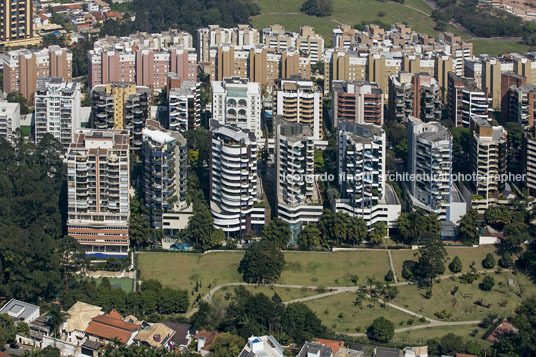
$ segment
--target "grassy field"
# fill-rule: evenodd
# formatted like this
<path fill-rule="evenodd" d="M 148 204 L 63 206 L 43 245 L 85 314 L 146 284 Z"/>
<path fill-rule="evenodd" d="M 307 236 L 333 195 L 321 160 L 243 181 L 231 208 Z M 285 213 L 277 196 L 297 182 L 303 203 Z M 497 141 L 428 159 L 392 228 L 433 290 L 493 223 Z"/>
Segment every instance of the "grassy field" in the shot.
<path fill-rule="evenodd" d="M 138 267 L 141 273 L 140 279 L 158 279 L 166 286 L 184 289 L 191 291 L 199 281 L 201 285 L 198 292 L 202 295 L 208 293 L 209 287 L 231 282 L 241 282 L 242 278 L 237 271 L 243 252 L 224 252 L 222 253 L 197 254 L 177 253 L 142 253 L 137 255 Z M 367 276 L 379 278 L 383 277 L 389 269 L 388 256 L 386 252 L 378 251 L 356 251 L 354 252 L 334 252 L 330 253 L 304 252 L 290 252 L 284 253 L 287 265 L 278 283 L 321 286 L 350 286 L 355 284 L 351 281 L 356 274 L 359 278 L 359 283 L 365 284 Z"/>
<path fill-rule="evenodd" d="M 481 338 L 485 331 L 476 325 L 462 325 L 458 326 L 450 326 L 432 327 L 396 333 L 397 342 L 420 345 L 426 344 L 427 339 L 440 338 L 450 333 L 462 336 L 467 340 L 470 339 L 475 341 L 484 346 L 488 346 L 492 344 Z M 474 330 L 478 330 L 475 336 L 471 336 Z"/>
<path fill-rule="evenodd" d="M 112 288 L 119 288 L 123 289 L 126 293 L 133 291 L 133 286 L 134 282 L 132 279 L 128 278 L 108 278 L 111 284 Z M 96 280 L 97 284 L 100 284 L 102 278 L 98 278 L 94 280 Z"/>
<path fill-rule="evenodd" d="M 289 301 L 318 294 L 319 292 L 311 289 L 301 288 L 303 289 L 293 288 L 287 288 L 264 286 L 245 286 L 243 287 L 253 294 L 257 294 L 262 293 L 271 298 L 274 294 L 278 294 L 283 301 Z M 223 298 L 227 300 L 234 295 L 234 291 L 235 287 L 223 287 L 217 291 L 214 295 L 213 299 Z"/>
<path fill-rule="evenodd" d="M 481 262 L 489 252 L 495 253 L 495 248 L 491 245 L 486 245 L 474 248 L 460 247 L 446 247 L 449 258 L 449 263 L 455 256 L 459 256 L 462 262 L 464 268 L 468 268 L 471 263 L 475 260 L 477 269 L 482 270 Z M 392 251 L 393 262 L 398 279 L 402 279 L 401 275 L 403 262 L 406 260 L 416 260 L 415 254 L 418 250 L 397 250 Z M 495 260 L 498 260 L 497 255 Z"/>
<path fill-rule="evenodd" d="M 501 55 L 508 52 L 513 52 L 524 53 L 529 51 L 530 46 L 526 45 L 522 43 L 512 42 L 499 41 L 479 40 L 473 40 L 473 50 L 475 55 L 485 54 L 494 55 Z"/>
<path fill-rule="evenodd" d="M 510 315 L 523 299 L 531 296 L 536 293 L 536 286 L 522 274 L 514 275 L 506 272 L 501 274 L 491 274 L 495 280 L 495 288 L 491 291 L 481 291 L 478 286 L 483 276 L 471 285 L 461 283 L 458 278 L 453 280 L 447 279 L 435 284 L 433 288 L 433 294 L 431 299 L 427 299 L 422 296 L 426 291 L 413 285 L 399 287 L 399 293 L 393 303 L 432 318 L 439 319 L 433 314 L 444 309 L 450 312 L 452 316 L 446 320 L 456 321 L 469 320 L 480 320 L 490 313 L 495 313 L 505 317 Z M 491 304 L 491 308 L 480 307 L 473 304 L 478 299 L 482 299 L 484 304 Z M 511 290 L 508 286 L 508 279 L 513 279 L 515 286 Z M 451 292 L 456 285 L 459 289 L 454 297 Z M 522 298 L 515 294 L 520 292 L 520 286 L 523 291 Z"/>
<path fill-rule="evenodd" d="M 366 328 L 371 324 L 373 320 L 380 316 L 383 316 L 390 320 L 399 328 L 400 323 L 406 324 L 408 320 L 415 320 L 414 324 L 421 323 L 412 317 L 412 316 L 400 311 L 389 307 L 383 308 L 369 300 L 363 301 L 363 307 L 360 308 L 354 305 L 355 297 L 354 293 L 347 292 L 333 295 L 323 298 L 305 302 L 306 305 L 313 310 L 322 321 L 325 326 L 333 329 L 338 332 L 354 333 L 357 332 L 365 332 Z"/>

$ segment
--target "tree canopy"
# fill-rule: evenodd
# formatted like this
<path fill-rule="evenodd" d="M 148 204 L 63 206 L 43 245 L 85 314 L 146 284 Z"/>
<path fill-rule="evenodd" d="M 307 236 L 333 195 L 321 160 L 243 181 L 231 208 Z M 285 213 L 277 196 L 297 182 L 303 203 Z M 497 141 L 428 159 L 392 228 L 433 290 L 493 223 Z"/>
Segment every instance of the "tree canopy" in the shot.
<path fill-rule="evenodd" d="M 275 282 L 280 276 L 285 264 L 283 253 L 277 248 L 273 242 L 267 240 L 263 240 L 255 243 L 249 247 L 239 265 L 238 272 L 243 275 L 244 282 L 262 284 L 270 284 Z"/>

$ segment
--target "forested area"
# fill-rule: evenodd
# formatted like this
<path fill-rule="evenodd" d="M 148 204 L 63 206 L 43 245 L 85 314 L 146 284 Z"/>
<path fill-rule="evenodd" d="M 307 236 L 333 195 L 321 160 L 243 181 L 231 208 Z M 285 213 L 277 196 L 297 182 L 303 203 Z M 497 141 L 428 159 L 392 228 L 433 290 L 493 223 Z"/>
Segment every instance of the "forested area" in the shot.
<path fill-rule="evenodd" d="M 255 2 L 244 0 L 135 0 L 130 3 L 129 8 L 135 15 L 135 20 L 120 23 L 112 20 L 107 20 L 103 25 L 100 35 L 117 35 L 124 36 L 137 31 L 156 32 L 166 31 L 170 28 L 178 28 L 194 34 L 200 28 L 213 24 L 218 24 L 225 27 L 232 27 L 238 24 L 248 23 L 250 17 L 260 13 L 260 8 Z"/>
<path fill-rule="evenodd" d="M 0 295 L 10 298 L 14 297 L 29 302 L 47 301 L 58 296 L 60 292 L 74 281 L 73 273 L 86 264 L 84 254 L 75 240 L 66 236 L 65 224 L 66 220 L 66 168 L 61 158 L 62 148 L 60 143 L 48 135 L 37 146 L 20 140 L 13 146 L 2 138 L 0 141 Z"/>

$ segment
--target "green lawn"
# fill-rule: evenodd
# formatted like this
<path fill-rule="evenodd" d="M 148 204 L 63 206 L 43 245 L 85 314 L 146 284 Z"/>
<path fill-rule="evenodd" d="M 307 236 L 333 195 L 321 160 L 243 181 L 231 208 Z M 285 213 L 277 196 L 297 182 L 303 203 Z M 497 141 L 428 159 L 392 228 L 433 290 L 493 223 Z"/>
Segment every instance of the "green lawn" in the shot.
<path fill-rule="evenodd" d="M 309 16 L 300 13 L 295 15 L 291 14 L 262 14 L 251 18 L 252 25 L 260 31 L 264 28 L 269 27 L 274 24 L 279 24 L 285 27 L 286 30 L 297 32 L 303 26 L 313 26 L 316 32 L 324 37 L 326 47 L 330 46 L 331 42 L 331 36 L 332 30 L 338 26 L 338 24 L 327 18 L 321 18 L 313 16 Z"/>
<path fill-rule="evenodd" d="M 287 288 L 264 286 L 244 286 L 244 288 L 254 294 L 262 293 L 271 298 L 274 294 L 278 294 L 284 302 L 294 300 L 300 298 L 311 296 L 318 294 L 320 292 L 310 289 Z M 235 287 L 225 287 L 218 290 L 214 295 L 214 299 L 221 298 L 228 298 L 234 294 Z"/>
<path fill-rule="evenodd" d="M 490 313 L 494 313 L 506 317 L 512 314 L 515 308 L 526 298 L 536 294 L 536 286 L 527 279 L 524 275 L 507 273 L 498 274 L 492 273 L 496 284 L 494 289 L 488 292 L 480 290 L 478 284 L 482 281 L 483 275 L 471 285 L 461 283 L 458 278 L 453 280 L 447 279 L 443 280 L 439 283 L 434 284 L 432 299 L 427 299 L 423 297 L 425 290 L 414 285 L 400 286 L 398 297 L 392 302 L 397 305 L 422 314 L 430 318 L 439 319 L 433 314 L 442 310 L 447 310 L 452 314 L 451 318 L 444 319 L 453 321 L 472 320 L 480 320 Z M 508 278 L 514 279 L 515 284 L 514 291 L 519 293 L 520 287 L 524 290 L 522 299 L 507 287 Z M 478 299 L 482 299 L 485 304 L 491 303 L 491 308 L 479 307 L 472 304 Z M 455 285 L 460 289 L 454 297 L 451 293 Z M 501 302 L 505 302 L 507 306 L 500 306 Z M 503 287 L 498 286 L 501 281 Z"/>
<path fill-rule="evenodd" d="M 108 278 L 112 286 L 112 288 L 119 288 L 123 289 L 126 293 L 133 291 L 133 286 L 134 282 L 132 279 L 128 278 Z M 100 284 L 102 278 L 98 278 L 94 280 L 96 280 L 97 284 Z"/>
<path fill-rule="evenodd" d="M 488 54 L 493 56 L 497 55 L 501 55 L 508 52 L 513 52 L 524 53 L 529 52 L 530 46 L 526 45 L 522 43 L 512 42 L 497 41 L 481 40 L 473 40 L 473 51 L 475 55 Z"/>
<path fill-rule="evenodd" d="M 476 266 L 479 271 L 483 269 L 481 262 L 489 252 L 495 253 L 495 249 L 493 245 L 485 245 L 474 248 L 464 247 L 446 247 L 449 258 L 449 263 L 455 256 L 459 256 L 462 261 L 463 267 L 466 268 L 474 261 L 476 262 Z M 416 260 L 415 254 L 418 250 L 392 250 L 393 263 L 395 267 L 397 278 L 402 279 L 401 275 L 403 262 L 406 260 Z M 498 260 L 497 255 L 495 260 Z"/>
<path fill-rule="evenodd" d="M 476 325 L 462 325 L 458 326 L 450 326 L 432 327 L 396 333 L 397 342 L 401 342 L 410 344 L 425 345 L 427 340 L 435 338 L 440 338 L 450 333 L 462 336 L 466 339 L 470 339 L 478 342 L 483 346 L 488 346 L 491 344 L 481 338 L 485 331 Z M 474 337 L 471 335 L 476 328 L 477 332 Z"/>
<path fill-rule="evenodd" d="M 257 0 L 256 2 L 258 3 L 263 13 L 270 12 L 299 12 L 301 7 L 305 0 Z"/>
<path fill-rule="evenodd" d="M 406 324 L 408 320 L 414 320 L 414 324 L 421 323 L 410 315 L 395 309 L 389 307 L 383 308 L 369 300 L 365 300 L 361 308 L 354 305 L 355 297 L 355 293 L 346 292 L 306 302 L 304 303 L 314 311 L 326 327 L 332 328 L 338 332 L 354 333 L 357 332 L 365 332 L 367 327 L 372 323 L 372 321 L 380 316 L 384 316 L 395 324 L 396 328 L 400 327 L 400 323 Z"/>
<path fill-rule="evenodd" d="M 163 285 L 192 291 L 195 287 L 197 280 L 201 285 L 197 292 L 204 296 L 208 291 L 210 287 L 231 282 L 242 282 L 242 277 L 237 271 L 243 252 L 223 252 L 221 253 L 198 254 L 178 253 L 141 253 L 137 255 L 137 262 L 141 280 L 150 279 L 159 279 Z M 386 252 L 376 251 L 357 251 L 353 252 L 288 252 L 284 254 L 287 264 L 278 283 L 289 284 L 323 286 L 348 286 L 355 285 L 352 281 L 353 275 L 357 275 L 360 283 L 365 284 L 367 276 L 382 278 L 389 269 L 388 257 Z"/>
<path fill-rule="evenodd" d="M 31 126 L 23 125 L 21 125 L 20 128 L 21 134 L 24 136 L 29 137 L 31 133 L 32 129 Z"/>

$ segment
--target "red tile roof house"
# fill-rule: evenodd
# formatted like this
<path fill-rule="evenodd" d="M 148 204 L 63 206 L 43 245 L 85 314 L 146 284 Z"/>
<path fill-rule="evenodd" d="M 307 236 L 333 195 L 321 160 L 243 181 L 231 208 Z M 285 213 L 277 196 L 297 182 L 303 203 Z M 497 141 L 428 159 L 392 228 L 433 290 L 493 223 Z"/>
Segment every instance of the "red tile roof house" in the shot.
<path fill-rule="evenodd" d="M 487 340 L 494 343 L 498 342 L 503 334 L 510 333 L 516 333 L 517 329 L 509 322 L 505 320 L 499 325 L 497 327 L 488 337 Z"/>
<path fill-rule="evenodd" d="M 132 344 L 141 327 L 140 325 L 135 324 L 123 321 L 121 316 L 117 311 L 113 310 L 109 313 L 111 314 L 97 316 L 92 319 L 85 331 L 90 341 L 100 342 L 106 344 L 116 340 L 121 343 L 128 345 Z"/>
<path fill-rule="evenodd" d="M 204 356 L 210 352 L 210 348 L 214 342 L 216 338 L 221 334 L 213 331 L 201 330 L 195 334 L 194 339 L 197 343 L 197 352 Z"/>

